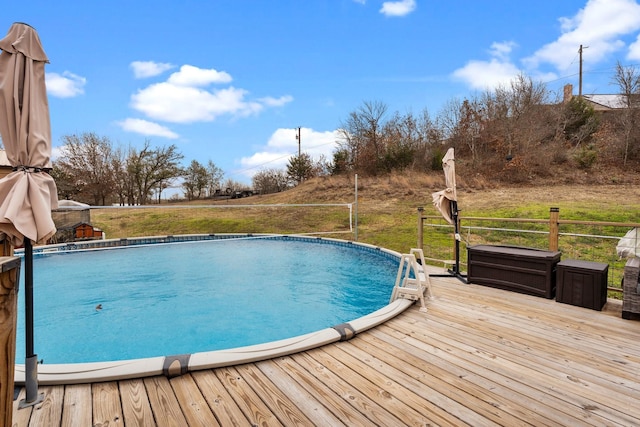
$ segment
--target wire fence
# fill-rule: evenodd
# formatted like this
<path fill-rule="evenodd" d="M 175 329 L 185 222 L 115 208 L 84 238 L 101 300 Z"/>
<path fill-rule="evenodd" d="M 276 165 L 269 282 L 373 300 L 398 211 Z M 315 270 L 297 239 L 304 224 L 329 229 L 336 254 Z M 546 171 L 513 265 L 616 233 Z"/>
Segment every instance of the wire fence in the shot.
<path fill-rule="evenodd" d="M 71 209 L 55 213 L 65 217 L 57 219 L 66 225 L 58 228 L 60 233 L 56 243 L 63 243 L 67 237 L 72 240 L 77 237 L 78 224 L 89 223 L 107 238 L 125 238 L 155 235 L 209 234 L 222 233 L 249 233 L 319 235 L 342 238 L 349 234 L 357 236 L 357 205 L 347 204 L 288 204 L 246 205 L 236 204 L 202 205 L 103 206 L 90 208 L 90 212 L 82 209 Z M 640 227 L 640 224 L 541 219 L 460 217 L 460 240 L 459 261 L 462 273 L 466 270 L 467 247 L 481 244 L 506 245 L 550 250 L 550 245 L 555 245 L 554 250 L 562 251 L 562 260 L 573 259 L 599 262 L 608 264 L 608 286 L 612 292 L 621 292 L 626 259 L 620 259 L 615 248 L 619 241 L 631 228 Z M 445 222 L 441 216 L 424 216 L 419 208 L 418 244 L 424 251 L 427 261 L 435 265 L 450 266 L 456 257 L 454 247 L 453 226 Z"/>
<path fill-rule="evenodd" d="M 59 210 L 53 213 L 54 218 L 58 231 L 52 243 L 62 243 L 84 237 L 89 238 L 99 234 L 107 239 L 165 235 L 232 233 L 265 233 L 315 235 L 338 235 L 352 234 L 354 230 L 354 216 L 352 204 L 283 204 L 249 205 L 231 204 L 209 205 L 165 205 L 131 206 L 96 206 Z M 89 224 L 91 228 L 88 233 L 80 228 Z"/>
<path fill-rule="evenodd" d="M 620 296 L 622 292 L 622 282 L 626 260 L 618 255 L 616 248 L 620 240 L 632 228 L 640 227 L 640 224 L 560 220 L 556 221 L 557 233 L 550 229 L 554 226 L 549 220 L 537 219 L 503 218 L 468 218 L 460 217 L 460 243 L 459 260 L 461 272 L 466 272 L 468 252 L 467 247 L 483 244 L 494 245 L 505 245 L 548 250 L 554 245 L 562 254 L 562 260 L 571 259 L 598 262 L 608 264 L 608 283 L 609 291 Z M 421 216 L 424 229 L 422 244 L 425 255 L 431 263 L 449 265 L 455 258 L 453 227 L 438 216 Z M 420 229 L 419 234 L 418 244 L 420 244 Z"/>

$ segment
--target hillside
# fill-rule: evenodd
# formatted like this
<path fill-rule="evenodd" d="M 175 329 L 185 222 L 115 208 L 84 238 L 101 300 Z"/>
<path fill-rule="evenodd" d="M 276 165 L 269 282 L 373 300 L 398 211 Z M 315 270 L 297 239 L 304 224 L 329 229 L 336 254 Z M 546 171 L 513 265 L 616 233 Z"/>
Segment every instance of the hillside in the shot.
<path fill-rule="evenodd" d="M 461 210 L 479 214 L 483 211 L 492 211 L 516 208 L 525 205 L 539 204 L 550 207 L 561 207 L 578 210 L 587 209 L 598 209 L 602 212 L 628 210 L 630 219 L 636 217 L 640 202 L 640 176 L 636 174 L 618 174 L 615 179 L 592 173 L 583 176 L 579 181 L 565 175 L 558 183 L 544 182 L 539 185 L 508 185 L 492 183 L 481 178 L 458 177 L 457 187 L 459 203 Z M 444 188 L 444 177 L 441 173 L 433 174 L 406 173 L 380 177 L 358 177 L 358 200 L 361 207 L 375 210 L 416 208 L 420 206 L 425 206 L 425 213 L 429 215 L 432 202 L 431 193 Z M 355 189 L 354 177 L 339 176 L 314 178 L 294 188 L 281 193 L 259 196 L 252 199 L 252 203 L 349 203 L 354 201 Z M 248 199 L 238 199 L 235 203 L 247 203 Z"/>

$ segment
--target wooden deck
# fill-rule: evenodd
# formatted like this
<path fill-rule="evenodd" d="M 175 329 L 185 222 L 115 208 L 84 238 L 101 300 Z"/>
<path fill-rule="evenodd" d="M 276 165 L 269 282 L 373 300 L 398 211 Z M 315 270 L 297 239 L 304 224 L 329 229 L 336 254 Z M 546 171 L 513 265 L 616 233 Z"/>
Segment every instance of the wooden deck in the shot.
<path fill-rule="evenodd" d="M 399 316 L 351 340 L 268 361 L 192 373 L 174 378 L 156 377 L 115 382 L 62 386 L 40 386 L 46 400 L 33 409 L 14 409 L 13 426 L 231 426 L 276 425 L 363 426 L 488 425 L 521 426 L 640 425 L 640 322 L 621 319 L 620 305 L 609 302 L 601 312 L 486 287 L 463 284 L 454 278 L 435 278 L 433 286 L 435 297 L 425 315 L 415 305 Z"/>

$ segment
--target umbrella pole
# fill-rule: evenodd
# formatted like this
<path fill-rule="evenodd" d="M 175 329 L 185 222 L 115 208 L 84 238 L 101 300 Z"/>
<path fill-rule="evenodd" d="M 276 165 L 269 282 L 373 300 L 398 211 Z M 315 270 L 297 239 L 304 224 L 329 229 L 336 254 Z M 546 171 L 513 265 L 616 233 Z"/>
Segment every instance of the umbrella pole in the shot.
<path fill-rule="evenodd" d="M 37 361 L 37 356 L 34 352 L 34 335 L 33 312 L 33 249 L 31 241 L 25 237 L 24 244 L 25 276 L 25 351 L 26 355 L 25 364 L 25 381 L 26 395 L 25 399 L 20 402 L 19 407 L 22 408 L 35 405 L 41 402 L 44 398 L 44 394 L 38 394 Z"/>
<path fill-rule="evenodd" d="M 453 273 L 458 275 L 459 271 L 459 251 L 460 247 L 458 238 L 459 232 L 458 212 L 457 207 L 457 201 L 450 201 L 452 217 L 454 228 L 454 238 L 455 262 L 453 268 Z"/>
<path fill-rule="evenodd" d="M 451 211 L 451 216 L 453 221 L 454 227 L 454 240 L 455 262 L 453 267 L 452 274 L 460 280 L 466 283 L 466 278 L 461 274 L 460 269 L 460 242 L 459 225 L 458 212 L 457 201 L 454 200 L 450 201 Z"/>

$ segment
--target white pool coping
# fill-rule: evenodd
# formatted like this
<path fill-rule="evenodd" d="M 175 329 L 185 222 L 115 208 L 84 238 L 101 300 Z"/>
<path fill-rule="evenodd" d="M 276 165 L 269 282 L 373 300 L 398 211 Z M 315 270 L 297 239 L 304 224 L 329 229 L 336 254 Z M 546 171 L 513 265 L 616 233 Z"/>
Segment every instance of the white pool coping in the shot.
<path fill-rule="evenodd" d="M 175 376 L 188 372 L 254 362 L 292 354 L 308 350 L 339 341 L 349 339 L 358 334 L 374 327 L 396 316 L 412 305 L 415 301 L 404 299 L 397 299 L 388 305 L 369 314 L 344 324 L 348 333 L 341 333 L 334 327 L 290 338 L 267 343 L 224 350 L 194 353 L 190 355 L 167 356 L 118 361 L 66 364 L 46 364 L 38 365 L 37 379 L 40 385 L 76 384 L 110 381 L 162 375 Z M 15 364 L 15 384 L 25 384 L 25 364 Z M 189 362 L 176 367 L 180 363 L 177 358 Z"/>
<path fill-rule="evenodd" d="M 165 356 L 115 361 L 63 364 L 38 364 L 37 380 L 40 385 L 76 384 L 109 381 L 164 375 L 171 377 L 194 371 L 243 364 L 293 354 L 343 340 L 347 340 L 396 316 L 408 308 L 415 301 L 404 299 L 397 299 L 386 306 L 371 313 L 341 325 L 337 325 L 314 332 L 286 339 L 260 344 L 229 349 L 195 353 L 186 355 Z M 319 239 L 330 242 L 354 245 L 384 252 L 400 259 L 401 253 L 369 244 L 330 238 L 295 235 L 261 234 L 252 234 L 245 237 L 283 237 L 315 240 Z M 16 364 L 14 382 L 19 385 L 25 385 L 25 364 Z M 153 236 L 140 238 L 124 239 L 134 241 L 138 240 L 159 239 L 167 240 L 176 236 Z M 65 250 L 65 245 L 54 245 L 56 250 Z M 244 236 L 241 234 L 231 233 L 223 236 Z M 192 238 L 199 235 L 187 235 Z"/>

